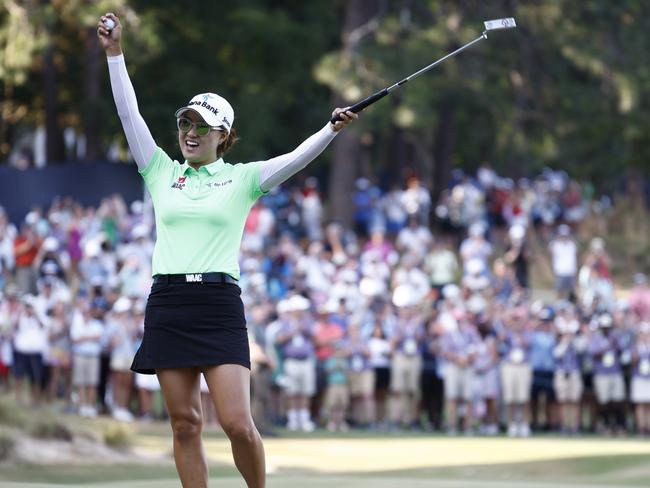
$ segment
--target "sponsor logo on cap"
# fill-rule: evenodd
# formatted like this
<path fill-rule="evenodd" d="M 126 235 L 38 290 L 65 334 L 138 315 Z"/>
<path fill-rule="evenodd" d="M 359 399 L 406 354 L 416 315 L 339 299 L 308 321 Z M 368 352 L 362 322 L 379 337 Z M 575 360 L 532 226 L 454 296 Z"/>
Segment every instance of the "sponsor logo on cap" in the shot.
<path fill-rule="evenodd" d="M 209 95 L 206 95 L 202 98 L 204 98 L 202 102 L 197 100 L 195 101 L 190 101 L 188 105 L 188 107 L 194 106 L 198 106 L 197 105 L 206 109 L 213 113 L 216 117 L 219 113 L 218 107 L 214 107 L 208 103 L 207 102 L 208 97 L 209 99 Z"/>

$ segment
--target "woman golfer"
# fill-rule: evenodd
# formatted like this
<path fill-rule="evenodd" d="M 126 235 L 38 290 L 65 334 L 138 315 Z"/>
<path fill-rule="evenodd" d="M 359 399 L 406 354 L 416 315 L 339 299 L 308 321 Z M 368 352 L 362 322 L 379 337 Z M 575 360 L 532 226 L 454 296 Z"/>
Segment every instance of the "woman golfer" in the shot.
<path fill-rule="evenodd" d="M 256 199 L 300 170 L 322 152 L 338 131 L 357 118 L 356 114 L 337 109 L 343 120 L 326 126 L 290 153 L 265 161 L 232 165 L 220 159 L 236 140 L 233 109 L 225 99 L 213 93 L 199 94 L 176 112 L 179 146 L 186 162 L 179 164 L 158 147 L 138 110 L 135 93 L 127 73 L 121 47 L 122 26 L 115 14 L 107 13 L 98 23 L 98 39 L 106 52 L 113 95 L 130 149 L 152 198 L 155 210 L 157 238 L 153 255 L 154 282 L 147 302 L 144 337 L 131 368 L 138 373 L 157 374 L 171 421 L 175 462 L 183 488 L 207 487 L 207 465 L 201 442 L 202 417 L 199 384 L 200 373 L 204 374 L 222 426 L 230 440 L 235 464 L 249 487 L 262 487 L 266 484 L 263 444 L 251 418 L 249 393 L 250 364 L 247 334 L 239 285 L 238 251 L 247 214 Z"/>

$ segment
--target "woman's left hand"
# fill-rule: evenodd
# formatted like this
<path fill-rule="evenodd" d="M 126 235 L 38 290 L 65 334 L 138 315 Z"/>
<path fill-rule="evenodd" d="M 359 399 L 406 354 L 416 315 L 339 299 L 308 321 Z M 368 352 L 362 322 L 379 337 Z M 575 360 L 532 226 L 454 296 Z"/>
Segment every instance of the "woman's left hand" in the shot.
<path fill-rule="evenodd" d="M 354 120 L 358 119 L 358 114 L 348 110 L 349 106 L 345 108 L 337 108 L 332 112 L 332 117 L 339 115 L 342 120 L 332 123 L 332 127 L 333 131 L 337 132 L 348 125 Z"/>

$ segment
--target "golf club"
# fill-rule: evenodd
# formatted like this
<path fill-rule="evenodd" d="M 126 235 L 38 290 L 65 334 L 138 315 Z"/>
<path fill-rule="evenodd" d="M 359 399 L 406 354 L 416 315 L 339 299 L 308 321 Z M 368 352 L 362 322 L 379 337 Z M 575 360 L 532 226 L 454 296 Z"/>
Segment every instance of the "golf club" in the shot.
<path fill-rule="evenodd" d="M 355 104 L 351 106 L 348 110 L 357 113 L 384 97 L 397 88 L 405 84 L 409 81 L 430 70 L 447 59 L 456 55 L 482 40 L 487 38 L 487 32 L 495 30 L 511 29 L 516 27 L 516 23 L 514 18 L 503 18 L 484 22 L 485 29 L 481 36 L 469 42 L 452 52 L 396 83 L 379 91 Z M 332 123 L 342 120 L 338 114 L 330 119 Z"/>

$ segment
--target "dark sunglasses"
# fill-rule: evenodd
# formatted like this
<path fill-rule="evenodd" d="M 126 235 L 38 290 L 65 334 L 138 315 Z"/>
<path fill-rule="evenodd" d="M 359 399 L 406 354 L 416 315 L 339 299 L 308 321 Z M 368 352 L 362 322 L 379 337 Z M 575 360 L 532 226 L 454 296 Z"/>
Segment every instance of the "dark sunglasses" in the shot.
<path fill-rule="evenodd" d="M 205 136 L 212 130 L 221 131 L 221 129 L 217 127 L 212 127 L 204 123 L 198 122 L 193 122 L 189 119 L 184 117 L 179 117 L 177 120 L 177 127 L 179 131 L 183 133 L 188 133 L 195 126 L 197 136 Z"/>

